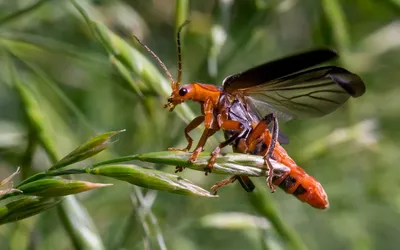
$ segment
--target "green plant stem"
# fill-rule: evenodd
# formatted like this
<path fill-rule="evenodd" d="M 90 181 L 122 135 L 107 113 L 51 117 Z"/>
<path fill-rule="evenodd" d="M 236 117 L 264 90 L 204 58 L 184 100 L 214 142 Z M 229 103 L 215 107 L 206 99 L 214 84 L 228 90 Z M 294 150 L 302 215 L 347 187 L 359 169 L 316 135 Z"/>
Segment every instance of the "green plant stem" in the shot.
<path fill-rule="evenodd" d="M 90 173 L 90 171 L 98 167 L 113 164 L 123 163 L 135 160 L 160 164 L 180 166 L 186 167 L 200 171 L 204 171 L 210 153 L 204 152 L 199 155 L 198 160 L 194 163 L 189 163 L 188 160 L 190 156 L 190 153 L 164 151 L 166 152 L 156 152 L 141 154 L 136 154 L 117 158 L 96 163 L 80 169 L 55 170 L 40 172 L 22 181 L 16 188 L 24 184 L 44 178 L 73 174 L 79 174 Z M 213 173 L 229 175 L 233 174 L 234 175 L 264 176 L 265 172 L 263 168 L 263 161 L 261 156 L 256 156 L 231 153 L 232 154 L 227 154 L 217 157 L 216 163 L 214 166 Z"/>
<path fill-rule="evenodd" d="M 33 156 L 35 150 L 37 145 L 37 138 L 33 130 L 30 129 L 28 133 L 28 140 L 27 147 L 21 161 L 21 178 L 24 179 L 28 178 L 29 175 L 30 177 L 31 172 L 31 168 Z"/>
<path fill-rule="evenodd" d="M 131 232 L 136 228 L 136 224 L 134 223 L 137 219 L 138 215 L 136 211 L 133 208 L 128 218 L 124 220 L 124 224 L 123 224 L 119 227 L 123 229 L 121 229 L 121 233 L 117 234 L 116 239 L 112 245 L 113 246 L 109 249 L 123 249 L 123 247 L 132 236 L 131 237 Z"/>
<path fill-rule="evenodd" d="M 152 234 L 155 234 L 157 241 L 159 250 L 167 250 L 167 249 L 163 235 L 158 223 L 157 219 L 154 215 L 151 210 L 152 203 L 148 204 L 140 188 L 138 187 L 134 187 L 134 194 L 138 204 L 137 208 L 139 214 L 142 221 L 142 223 L 146 223 L 148 227 Z M 145 236 L 150 237 L 150 234 Z"/>
<path fill-rule="evenodd" d="M 92 219 L 88 212 L 78 201 L 75 196 L 68 196 L 58 208 L 59 215 L 64 227 L 68 233 L 75 248 L 75 249 L 90 250 L 105 250 L 103 244 L 98 232 Z"/>
<path fill-rule="evenodd" d="M 52 177 L 57 176 L 67 175 L 74 174 L 83 174 L 88 172 L 84 169 L 69 169 L 67 170 L 47 171 L 37 173 L 24 180 L 18 185 L 15 187 L 17 188 L 27 183 L 35 181 L 40 179 Z"/>
<path fill-rule="evenodd" d="M 89 120 L 87 119 L 83 113 L 66 95 L 57 85 L 46 76 L 45 72 L 43 72 L 40 68 L 33 64 L 25 61 L 23 61 L 25 65 L 31 69 L 42 81 L 44 83 L 55 92 L 55 93 L 66 105 L 78 118 L 82 123 L 88 130 L 90 133 L 94 133 L 94 130 L 90 124 Z"/>
<path fill-rule="evenodd" d="M 105 165 L 118 163 L 122 163 L 135 160 L 138 160 L 140 154 L 133 154 L 135 155 L 126 156 L 113 159 L 100 162 L 94 164 L 90 167 L 96 167 Z"/>

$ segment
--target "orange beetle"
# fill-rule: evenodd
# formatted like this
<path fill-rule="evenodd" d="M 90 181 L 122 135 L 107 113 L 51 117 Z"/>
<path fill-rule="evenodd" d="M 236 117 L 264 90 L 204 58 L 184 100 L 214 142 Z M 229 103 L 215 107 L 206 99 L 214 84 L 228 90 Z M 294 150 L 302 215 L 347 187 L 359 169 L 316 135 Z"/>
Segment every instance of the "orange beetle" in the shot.
<path fill-rule="evenodd" d="M 180 86 L 182 70 L 180 44 L 180 32 L 186 21 L 179 29 L 177 34 L 178 56 L 178 74 L 176 82 L 162 61 L 145 45 L 136 38 L 139 43 L 151 53 L 165 71 L 171 81 L 172 92 L 165 107 L 172 111 L 175 106 L 189 100 L 197 102 L 201 105 L 202 115 L 195 118 L 188 124 L 184 131 L 188 144 L 182 151 L 187 151 L 191 149 L 193 140 L 188 133 L 204 122 L 205 128 L 195 149 L 192 153 L 189 161 L 194 162 L 202 151 L 208 138 L 221 129 L 225 132 L 226 141 L 220 143 L 212 152 L 208 165 L 205 169 L 206 173 L 211 172 L 217 156 L 223 147 L 236 143 L 235 150 L 239 152 L 263 155 L 265 163 L 268 169 L 268 184 L 273 191 L 273 184 L 280 186 L 287 192 L 293 194 L 299 199 L 319 208 L 325 208 L 328 204 L 326 195 L 319 183 L 296 165 L 279 143 L 278 119 L 285 121 L 295 118 L 307 118 L 320 117 L 332 112 L 345 103 L 351 97 L 358 97 L 364 94 L 365 86 L 360 77 L 340 67 L 330 66 L 308 69 L 309 68 L 337 57 L 336 51 L 328 49 L 320 49 L 311 51 L 266 63 L 243 72 L 226 77 L 221 87 L 196 82 Z M 270 158 L 290 169 L 278 175 L 274 171 L 274 166 L 270 163 Z M 234 108 L 235 103 L 240 103 L 241 109 Z M 240 177 L 242 186 L 246 186 L 243 177 Z M 258 117 L 245 119 L 243 117 L 256 115 Z M 313 197 L 312 193 L 319 194 L 320 198 Z M 272 126 L 271 134 L 267 126 Z M 259 117 L 265 117 L 260 121 Z M 231 180 L 239 178 L 235 176 Z"/>

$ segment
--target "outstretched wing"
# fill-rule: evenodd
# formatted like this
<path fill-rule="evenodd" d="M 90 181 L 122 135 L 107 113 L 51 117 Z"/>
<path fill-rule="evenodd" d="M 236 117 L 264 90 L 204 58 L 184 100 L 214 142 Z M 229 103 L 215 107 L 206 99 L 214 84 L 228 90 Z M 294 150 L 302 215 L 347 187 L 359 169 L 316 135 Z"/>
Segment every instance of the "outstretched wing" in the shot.
<path fill-rule="evenodd" d="M 256 110 L 262 117 L 272 112 L 276 113 L 281 121 L 296 118 L 306 118 L 323 116 L 330 113 L 347 101 L 350 96 L 357 97 L 362 95 L 365 91 L 365 86 L 360 77 L 342 68 L 336 67 L 325 67 L 302 71 L 306 69 L 337 57 L 336 51 L 328 49 L 318 49 L 267 63 L 248 70 L 244 72 L 232 75 L 224 79 L 223 84 L 223 90 L 245 101 L 247 105 Z"/>
<path fill-rule="evenodd" d="M 330 66 L 313 69 L 282 77 L 265 83 L 246 88 L 240 88 L 233 92 L 245 100 L 246 104 L 252 107 L 262 116 L 272 112 L 275 112 L 281 120 L 288 120 L 294 118 L 299 119 L 318 117 L 331 113 L 347 101 L 350 96 L 355 97 L 361 96 L 365 91 L 365 86 L 360 77 L 342 68 Z"/>
<path fill-rule="evenodd" d="M 228 93 L 231 93 L 239 89 L 252 87 L 257 85 L 264 84 L 269 81 L 292 74 L 311 67 L 333 59 L 337 57 L 336 51 L 329 49 L 318 49 L 315 50 L 272 61 L 258 66 L 241 73 L 231 75 L 225 78 L 223 82 L 223 90 Z"/>

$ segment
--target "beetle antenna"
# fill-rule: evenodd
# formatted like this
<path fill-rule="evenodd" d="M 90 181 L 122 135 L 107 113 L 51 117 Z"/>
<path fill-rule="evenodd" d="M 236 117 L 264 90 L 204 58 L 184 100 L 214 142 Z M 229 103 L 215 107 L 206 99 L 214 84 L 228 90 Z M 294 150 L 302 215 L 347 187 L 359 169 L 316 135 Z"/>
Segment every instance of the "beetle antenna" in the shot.
<path fill-rule="evenodd" d="M 164 63 L 162 61 L 149 47 L 144 44 L 134 35 L 133 36 L 139 44 L 147 50 L 152 56 L 152 57 L 156 59 L 167 75 L 168 77 L 171 81 L 171 85 L 173 89 L 174 91 L 175 89 L 173 88 L 176 84 L 171 74 L 168 70 Z"/>
<path fill-rule="evenodd" d="M 173 88 L 174 89 L 178 89 L 181 82 L 182 68 L 181 48 L 180 35 L 181 32 L 183 27 L 187 25 L 190 21 L 189 20 L 185 20 L 185 22 L 181 25 L 179 26 L 177 34 L 177 46 L 178 64 L 178 69 L 177 82 L 176 80 L 175 85 Z"/>

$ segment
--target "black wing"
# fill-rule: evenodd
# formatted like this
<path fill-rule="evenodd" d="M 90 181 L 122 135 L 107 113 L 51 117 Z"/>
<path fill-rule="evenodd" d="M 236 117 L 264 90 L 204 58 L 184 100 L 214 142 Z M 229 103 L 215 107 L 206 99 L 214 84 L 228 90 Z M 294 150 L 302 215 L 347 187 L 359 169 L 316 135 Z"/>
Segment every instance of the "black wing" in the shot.
<path fill-rule="evenodd" d="M 275 79 L 286 76 L 322 63 L 333 59 L 337 57 L 336 51 L 329 49 L 319 49 L 280 59 L 255 67 L 244 72 L 228 76 L 224 80 L 222 84 L 225 92 L 231 93 L 238 89 L 247 88 L 268 82 Z"/>
<path fill-rule="evenodd" d="M 302 119 L 323 116 L 332 112 L 345 103 L 350 96 L 355 97 L 361 96 L 365 91 L 365 86 L 360 77 L 342 68 L 330 66 L 312 69 L 283 77 L 266 83 L 251 87 L 237 90 L 245 101 L 251 108 L 256 110 L 262 117 L 273 112 L 282 120 L 289 120 L 293 118 L 298 118 Z"/>

